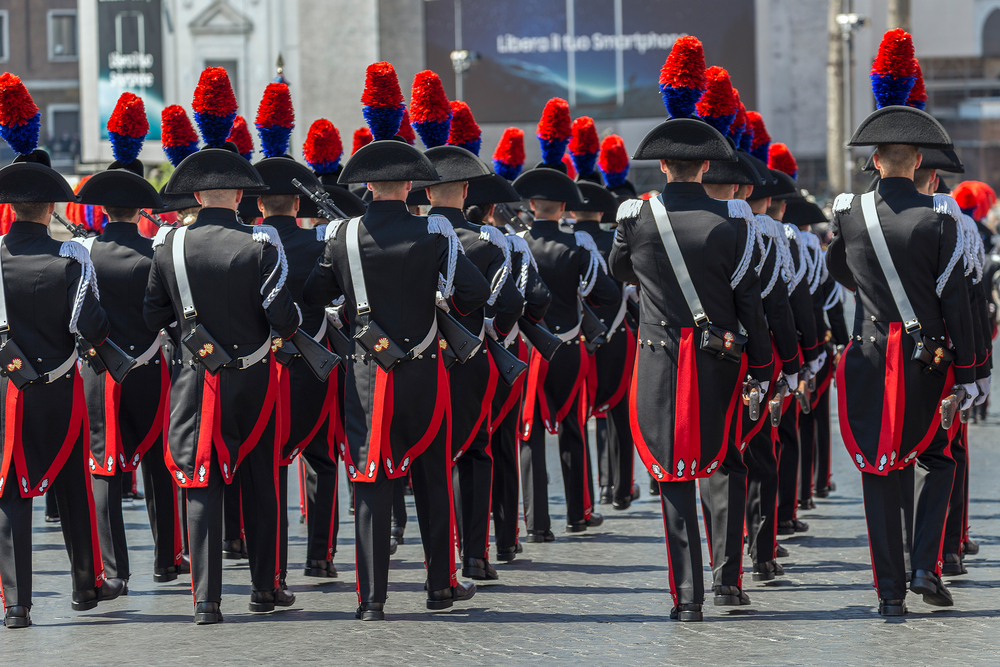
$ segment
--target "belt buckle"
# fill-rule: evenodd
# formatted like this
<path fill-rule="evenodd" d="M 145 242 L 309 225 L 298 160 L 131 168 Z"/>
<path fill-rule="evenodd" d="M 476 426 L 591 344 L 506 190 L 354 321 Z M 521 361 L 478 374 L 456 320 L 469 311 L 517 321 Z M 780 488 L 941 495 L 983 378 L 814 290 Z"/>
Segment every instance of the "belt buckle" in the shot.
<path fill-rule="evenodd" d="M 921 325 L 917 319 L 913 319 L 904 323 L 904 329 L 906 334 L 911 335 L 916 332 L 921 330 Z"/>

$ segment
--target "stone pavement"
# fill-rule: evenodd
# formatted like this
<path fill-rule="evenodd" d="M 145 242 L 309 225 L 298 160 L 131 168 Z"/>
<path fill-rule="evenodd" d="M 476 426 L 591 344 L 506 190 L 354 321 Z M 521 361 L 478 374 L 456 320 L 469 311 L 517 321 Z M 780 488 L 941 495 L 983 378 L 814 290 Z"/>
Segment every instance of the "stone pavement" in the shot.
<path fill-rule="evenodd" d="M 134 560 L 130 595 L 84 613 L 71 612 L 66 557 L 59 529 L 43 524 L 43 502 L 35 502 L 35 591 L 32 628 L 15 632 L 0 629 L 0 655 L 6 665 L 106 665 L 112 663 L 162 665 L 256 664 L 288 661 L 327 664 L 506 664 L 817 665 L 907 665 L 1000 664 L 1000 511 L 996 481 L 1000 476 L 1000 408 L 985 422 L 972 427 L 971 525 L 983 550 L 967 561 L 970 574 L 949 581 L 957 603 L 952 609 L 933 608 L 909 596 L 910 616 L 886 621 L 876 615 L 859 479 L 835 433 L 834 474 L 839 490 L 801 517 L 811 524 L 810 532 L 783 540 L 791 555 L 782 561 L 788 576 L 766 584 L 745 581 L 754 605 L 736 610 L 707 606 L 704 624 L 671 623 L 661 512 L 658 501 L 648 495 L 647 474 L 636 471 L 644 496 L 625 513 L 605 508 L 605 525 L 574 537 L 561 533 L 565 515 L 553 514 L 556 543 L 527 545 L 515 563 L 498 565 L 500 582 L 482 587 L 474 599 L 445 612 L 429 613 L 424 606 L 422 553 L 412 503 L 406 541 L 392 561 L 386 623 L 362 623 L 353 619 L 356 602 L 351 521 L 343 493 L 340 550 L 335 560 L 341 578 L 322 584 L 302 576 L 305 528 L 299 525 L 294 473 L 290 498 L 291 534 L 289 587 L 299 597 L 293 608 L 261 616 L 246 611 L 250 588 L 246 562 L 225 566 L 224 625 L 195 627 L 189 583 L 153 584 L 152 549 L 144 505 L 127 505 L 126 520 Z M 564 512 L 556 444 L 548 443 L 552 512 Z"/>

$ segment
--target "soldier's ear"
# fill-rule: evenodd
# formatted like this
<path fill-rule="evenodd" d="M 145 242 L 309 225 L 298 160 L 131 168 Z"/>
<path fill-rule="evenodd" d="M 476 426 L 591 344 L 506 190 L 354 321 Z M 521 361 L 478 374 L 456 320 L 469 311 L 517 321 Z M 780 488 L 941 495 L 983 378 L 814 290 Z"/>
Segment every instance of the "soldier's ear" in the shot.
<path fill-rule="evenodd" d="M 703 174 L 707 172 L 709 170 L 710 166 L 710 161 L 704 159 L 701 171 Z"/>
<path fill-rule="evenodd" d="M 920 169 L 921 164 L 922 162 L 923 154 L 918 151 L 916 158 L 916 160 L 914 170 Z"/>

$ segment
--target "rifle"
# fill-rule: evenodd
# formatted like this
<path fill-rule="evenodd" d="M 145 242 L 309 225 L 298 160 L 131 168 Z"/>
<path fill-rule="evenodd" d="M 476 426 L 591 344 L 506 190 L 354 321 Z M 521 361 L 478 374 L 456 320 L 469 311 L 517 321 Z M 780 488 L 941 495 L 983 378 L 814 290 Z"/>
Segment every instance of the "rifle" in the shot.
<path fill-rule="evenodd" d="M 172 228 L 175 226 L 162 220 L 158 215 L 152 214 L 147 213 L 144 209 L 140 209 L 139 214 L 143 217 L 157 225 L 159 227 L 165 227 Z"/>
<path fill-rule="evenodd" d="M 317 206 L 319 213 L 329 221 L 342 220 L 346 220 L 350 217 L 345 215 L 335 204 L 329 194 L 324 190 L 317 192 L 312 191 L 297 179 L 293 178 L 291 182 L 297 188 L 301 191 Z"/>
<path fill-rule="evenodd" d="M 959 411 L 960 406 L 966 399 L 968 395 L 965 389 L 960 384 L 956 384 L 951 388 L 951 393 L 942 400 L 939 409 L 941 416 L 941 427 L 946 430 L 950 429 L 954 422 L 954 418 Z M 962 410 L 959 415 L 961 423 L 967 423 L 971 409 Z"/>
<path fill-rule="evenodd" d="M 744 381 L 742 391 L 744 400 L 746 401 L 748 406 L 750 419 L 755 422 L 759 419 L 760 415 L 761 387 L 760 383 L 755 379 L 749 377 Z"/>
<path fill-rule="evenodd" d="M 88 238 L 91 236 L 86 229 L 81 225 L 75 225 L 68 222 L 57 213 L 53 212 L 52 216 L 60 223 L 70 231 L 75 238 Z"/>

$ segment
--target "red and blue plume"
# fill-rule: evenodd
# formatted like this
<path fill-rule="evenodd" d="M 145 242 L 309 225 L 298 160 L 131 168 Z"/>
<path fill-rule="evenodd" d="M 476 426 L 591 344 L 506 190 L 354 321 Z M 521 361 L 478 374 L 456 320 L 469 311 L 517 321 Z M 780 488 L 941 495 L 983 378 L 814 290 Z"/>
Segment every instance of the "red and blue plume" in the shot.
<path fill-rule="evenodd" d="M 733 90 L 738 106 L 736 114 L 733 121 L 730 126 L 727 136 L 731 139 L 738 149 L 741 144 L 743 135 L 746 131 L 746 111 L 745 107 L 741 101 L 738 90 L 734 88 Z"/>
<path fill-rule="evenodd" d="M 161 141 L 163 149 L 170 163 L 175 167 L 185 158 L 198 150 L 198 136 L 185 110 L 180 105 L 171 105 L 164 108 L 161 114 Z"/>
<path fill-rule="evenodd" d="M 462 101 L 452 101 L 450 104 L 453 116 L 451 121 L 448 144 L 460 147 L 470 151 L 478 156 L 481 148 L 481 129 L 476 122 L 468 105 Z"/>
<path fill-rule="evenodd" d="M 317 119 L 310 127 L 303 148 L 303 155 L 306 162 L 316 174 L 321 175 L 335 173 L 339 167 L 341 158 L 343 154 L 343 147 L 339 131 L 328 119 Z"/>
<path fill-rule="evenodd" d="M 115 108 L 107 124 L 107 128 L 112 146 L 113 155 L 116 161 L 123 164 L 129 164 L 137 159 L 150 126 L 145 111 L 143 100 L 132 93 L 126 92 L 119 97 Z"/>
<path fill-rule="evenodd" d="M 688 118 L 694 116 L 696 104 L 701 98 L 706 88 L 705 70 L 706 66 L 702 44 L 695 36 L 684 36 L 676 40 L 661 70 L 659 84 L 659 89 L 670 118 Z"/>
<path fill-rule="evenodd" d="M 195 90 L 192 106 L 196 123 L 207 146 L 215 148 L 223 146 L 232 128 L 237 110 L 237 102 L 226 70 L 221 67 L 208 67 L 202 72 Z"/>
<path fill-rule="evenodd" d="M 608 188 L 612 189 L 622 186 L 627 178 L 630 166 L 630 160 L 623 141 L 620 136 L 612 134 L 604 138 L 601 144 L 598 165 L 604 176 Z"/>
<path fill-rule="evenodd" d="M 567 148 L 572 133 L 570 112 L 568 102 L 560 98 L 556 97 L 550 99 L 546 104 L 536 130 L 536 134 L 541 146 L 543 162 L 545 166 L 558 168 Z"/>
<path fill-rule="evenodd" d="M 366 81 L 361 100 L 364 118 L 375 140 L 392 139 L 397 133 L 405 110 L 406 110 L 396 72 L 390 63 L 384 61 L 370 64 L 366 71 Z"/>
<path fill-rule="evenodd" d="M 416 135 L 411 125 L 408 110 L 404 110 L 404 111 L 397 134 L 402 138 L 410 145 L 415 145 Z"/>
<path fill-rule="evenodd" d="M 423 70 L 416 75 L 411 90 L 411 101 L 409 112 L 412 126 L 420 137 L 426 148 L 430 148 L 446 144 L 450 133 L 450 125 L 452 118 L 452 111 L 439 76 L 431 70 Z"/>
<path fill-rule="evenodd" d="M 761 114 L 755 111 L 747 111 L 747 130 L 752 132 L 752 138 L 749 153 L 766 164 L 768 160 L 771 138 L 767 130 Z"/>
<path fill-rule="evenodd" d="M 925 109 L 928 98 L 921 69 L 918 60 L 914 59 L 915 75 L 915 82 L 906 102 L 907 105 L 921 110 Z"/>
<path fill-rule="evenodd" d="M 289 89 L 286 83 L 270 83 L 266 88 L 259 106 L 255 120 L 255 126 L 261 141 L 261 151 L 265 158 L 282 156 L 288 153 L 291 133 L 294 127 L 294 112 Z"/>
<path fill-rule="evenodd" d="M 753 145 L 754 135 L 754 131 L 749 121 L 748 113 L 741 101 L 740 111 L 737 116 L 737 122 L 742 114 L 744 124 L 742 133 L 740 137 L 738 148 L 749 154 Z"/>
<path fill-rule="evenodd" d="M 561 160 L 562 164 L 565 165 L 567 176 L 568 174 L 569 178 L 575 180 L 577 176 L 577 171 L 571 158 L 568 154 L 564 153 Z"/>
<path fill-rule="evenodd" d="M 704 94 L 696 105 L 697 115 L 724 135 L 728 134 L 730 128 L 737 114 L 739 106 L 728 72 L 724 68 L 717 66 L 713 66 L 706 71 L 707 86 Z"/>
<path fill-rule="evenodd" d="M 524 138 L 524 131 L 516 127 L 508 127 L 504 131 L 500 140 L 494 152 L 492 160 L 495 172 L 507 180 L 513 181 L 521 173 L 525 161 Z"/>
<path fill-rule="evenodd" d="M 778 142 L 770 144 L 768 159 L 767 163 L 769 168 L 783 172 L 793 179 L 796 179 L 798 170 L 797 162 L 785 143 Z"/>
<path fill-rule="evenodd" d="M 373 135 L 367 126 L 356 129 L 353 135 L 352 155 L 365 146 L 373 141 Z"/>
<path fill-rule="evenodd" d="M 593 119 L 587 116 L 583 116 L 574 120 L 572 124 L 572 135 L 568 146 L 571 157 L 576 170 L 580 175 L 586 176 L 592 174 L 595 168 L 600 150 L 600 143 Z"/>
<path fill-rule="evenodd" d="M 241 116 L 237 115 L 234 121 L 233 127 L 227 139 L 235 145 L 238 151 L 243 157 L 249 161 L 252 157 L 254 146 L 252 138 L 245 119 Z"/>
<path fill-rule="evenodd" d="M 20 78 L 6 71 L 0 77 L 0 135 L 17 154 L 26 155 L 37 149 L 40 131 L 40 112 Z"/>
<path fill-rule="evenodd" d="M 898 28 L 885 32 L 881 42 L 870 75 L 877 109 L 892 105 L 905 105 L 916 80 L 916 62 L 914 56 L 914 50 L 911 35 Z"/>

